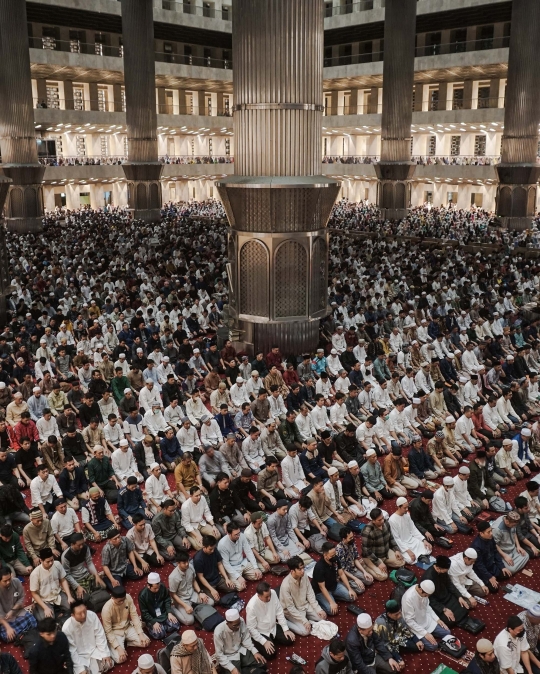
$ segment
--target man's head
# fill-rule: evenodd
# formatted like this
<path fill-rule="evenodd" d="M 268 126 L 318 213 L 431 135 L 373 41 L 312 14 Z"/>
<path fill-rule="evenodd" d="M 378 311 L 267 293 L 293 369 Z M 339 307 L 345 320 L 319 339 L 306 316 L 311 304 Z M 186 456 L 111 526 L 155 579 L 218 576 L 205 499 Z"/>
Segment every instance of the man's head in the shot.
<path fill-rule="evenodd" d="M 233 522 L 229 522 L 226 526 L 226 531 L 231 541 L 235 542 L 239 540 L 241 532 L 239 526 Z"/>

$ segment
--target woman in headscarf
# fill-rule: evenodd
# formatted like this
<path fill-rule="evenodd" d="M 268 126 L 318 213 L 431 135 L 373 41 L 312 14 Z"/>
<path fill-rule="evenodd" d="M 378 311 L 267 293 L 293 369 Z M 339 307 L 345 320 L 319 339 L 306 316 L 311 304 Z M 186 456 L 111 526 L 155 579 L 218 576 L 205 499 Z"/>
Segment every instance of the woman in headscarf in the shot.
<path fill-rule="evenodd" d="M 176 644 L 173 649 L 170 656 L 171 668 L 171 674 L 217 674 L 217 670 L 213 665 L 209 654 L 203 642 L 196 634 L 193 630 L 186 630 L 182 634 L 180 643 Z"/>

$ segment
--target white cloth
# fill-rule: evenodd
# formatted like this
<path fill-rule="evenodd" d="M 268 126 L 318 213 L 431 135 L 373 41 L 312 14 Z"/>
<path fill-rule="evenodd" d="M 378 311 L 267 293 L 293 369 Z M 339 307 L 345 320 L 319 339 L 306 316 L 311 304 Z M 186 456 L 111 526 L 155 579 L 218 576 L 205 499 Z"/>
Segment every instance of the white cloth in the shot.
<path fill-rule="evenodd" d="M 213 525 L 214 521 L 207 502 L 206 498 L 202 497 L 196 505 L 191 498 L 187 499 L 182 505 L 181 508 L 182 524 L 188 533 L 198 530 L 199 527 L 208 524 Z"/>
<path fill-rule="evenodd" d="M 474 571 L 473 565 L 467 566 L 464 561 L 464 553 L 460 552 L 450 557 L 451 562 L 451 566 L 449 571 L 449 575 L 453 583 L 461 595 L 466 598 L 472 597 L 467 588 L 469 586 L 473 583 L 476 583 L 481 586 L 486 586 Z"/>
<path fill-rule="evenodd" d="M 438 617 L 430 606 L 428 597 L 421 597 L 417 591 L 417 584 L 407 590 L 402 598 L 402 614 L 405 622 L 409 628 L 418 639 L 424 638 L 426 634 L 430 634 L 434 631 L 438 624 Z"/>
<path fill-rule="evenodd" d="M 249 601 L 246 608 L 246 623 L 252 639 L 260 643 L 264 643 L 268 636 L 275 636 L 276 632 L 276 624 L 280 625 L 284 632 L 288 630 L 288 626 L 285 617 L 281 604 L 274 590 L 270 590 L 271 597 L 269 603 L 262 602 L 256 593 Z"/>
<path fill-rule="evenodd" d="M 130 476 L 135 476 L 138 471 L 136 461 L 132 449 L 128 447 L 126 452 L 119 448 L 114 451 L 111 456 L 111 464 L 117 478 L 123 482 Z"/>
<path fill-rule="evenodd" d="M 453 495 L 459 509 L 468 508 L 473 505 L 471 496 L 468 490 L 468 480 L 463 480 L 457 475 L 453 477 L 454 484 Z"/>
<path fill-rule="evenodd" d="M 97 615 L 89 609 L 86 620 L 83 624 L 77 622 L 72 616 L 65 622 L 62 629 L 68 640 L 72 659 L 74 664 L 74 674 L 81 674 L 85 672 L 87 667 L 94 674 L 98 674 L 98 662 L 106 658 L 111 656 L 104 629 Z"/>
<path fill-rule="evenodd" d="M 410 549 L 417 559 L 420 555 L 428 554 L 428 549 L 425 544 L 425 540 L 423 536 L 413 523 L 409 513 L 402 515 L 395 513 L 388 519 L 392 534 L 399 548 L 401 553 L 405 556 L 408 563 L 412 563 L 412 559 L 407 552 Z"/>
<path fill-rule="evenodd" d="M 432 514 L 435 519 L 439 519 L 446 524 L 452 524 L 452 513 L 456 514 L 458 517 L 461 516 L 460 510 L 453 493 L 452 489 L 446 491 L 442 485 L 434 492 L 432 504 Z"/>
<path fill-rule="evenodd" d="M 54 475 L 49 474 L 45 482 L 39 475 L 31 480 L 30 486 L 31 504 L 34 508 L 45 503 L 52 503 L 53 499 L 53 494 L 58 497 L 62 497 L 62 492 Z"/>

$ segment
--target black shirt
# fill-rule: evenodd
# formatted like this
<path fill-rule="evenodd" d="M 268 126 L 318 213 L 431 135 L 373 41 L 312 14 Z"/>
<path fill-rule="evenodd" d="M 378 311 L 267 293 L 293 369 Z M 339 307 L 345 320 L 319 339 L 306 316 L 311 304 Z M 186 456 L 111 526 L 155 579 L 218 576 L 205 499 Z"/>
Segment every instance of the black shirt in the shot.
<path fill-rule="evenodd" d="M 339 563 L 336 557 L 329 565 L 322 557 L 316 564 L 314 568 L 312 580 L 312 586 L 315 593 L 322 593 L 318 583 L 324 582 L 326 588 L 329 592 L 333 592 L 337 588 L 338 578 L 337 571 Z"/>
<path fill-rule="evenodd" d="M 222 577 L 218 569 L 218 563 L 222 561 L 221 555 L 217 549 L 210 555 L 201 550 L 196 553 L 193 559 L 194 568 L 196 573 L 202 574 L 212 587 L 216 587 Z"/>
<path fill-rule="evenodd" d="M 7 453 L 5 461 L 0 461 L 0 482 L 6 483 L 10 481 L 13 475 L 13 470 L 17 467 L 16 461 L 15 454 L 10 452 L 11 453 Z"/>
<path fill-rule="evenodd" d="M 16 453 L 16 459 L 17 465 L 21 465 L 23 470 L 26 472 L 34 467 L 35 467 L 35 462 L 39 455 L 37 448 L 30 446 L 30 449 L 27 451 L 20 448 Z"/>
<path fill-rule="evenodd" d="M 62 673 L 69 674 L 73 674 L 73 664 L 70 653 L 68 640 L 66 636 L 63 632 L 59 631 L 56 636 L 55 641 L 50 645 L 41 638 L 31 649 L 28 657 L 29 663 L 29 674 L 57 674 Z"/>

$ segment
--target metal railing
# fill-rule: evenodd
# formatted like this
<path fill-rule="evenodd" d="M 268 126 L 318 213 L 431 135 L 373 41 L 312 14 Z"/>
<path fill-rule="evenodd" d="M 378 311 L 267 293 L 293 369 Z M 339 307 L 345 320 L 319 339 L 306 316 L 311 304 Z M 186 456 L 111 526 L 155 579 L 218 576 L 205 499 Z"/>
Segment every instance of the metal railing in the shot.
<path fill-rule="evenodd" d="M 73 156 L 52 155 L 39 157 L 39 161 L 42 165 L 50 167 L 86 166 L 115 165 L 120 165 L 128 161 L 128 157 L 119 155 L 95 156 Z M 205 155 L 160 155 L 157 160 L 163 164 L 195 165 L 228 164 L 234 163 L 234 157 L 222 155 Z"/>
<path fill-rule="evenodd" d="M 209 67 L 228 70 L 232 69 L 232 60 L 228 59 L 220 59 L 209 56 L 199 56 L 183 54 L 156 52 L 155 56 L 157 62 L 195 66 Z"/>
<path fill-rule="evenodd" d="M 498 164 L 501 159 L 499 155 L 431 155 L 427 156 L 412 156 L 413 163 L 424 166 L 433 165 L 446 165 L 469 166 L 492 166 Z"/>
<path fill-rule="evenodd" d="M 355 106 L 351 105 L 335 106 L 326 103 L 323 112 L 323 116 L 327 116 L 336 115 L 336 116 L 351 115 L 378 114 L 382 112 L 382 104 L 378 103 L 374 105 L 370 104 L 364 104 Z"/>
<path fill-rule="evenodd" d="M 504 48 L 509 48 L 509 36 L 502 36 L 490 38 L 465 41 L 457 41 L 430 45 L 416 46 L 416 56 L 419 57 L 448 54 Z"/>
<path fill-rule="evenodd" d="M 365 11 L 374 9 L 375 4 L 373 0 L 362 0 L 359 2 L 350 2 L 337 6 L 332 6 L 329 4 L 325 4 L 325 12 L 324 14 L 325 18 Z"/>
<path fill-rule="evenodd" d="M 333 57 L 325 57 L 323 64 L 325 68 L 330 67 L 342 66 L 383 61 L 384 52 L 383 51 L 341 55 Z"/>
<path fill-rule="evenodd" d="M 228 7 L 220 9 L 216 9 L 205 4 L 201 7 L 189 2 L 185 2 L 182 0 L 162 0 L 162 9 L 168 10 L 190 15 L 195 15 L 210 18 L 215 18 L 230 22 L 232 19 L 232 7 Z"/>
<path fill-rule="evenodd" d="M 325 155 L 322 160 L 322 164 L 372 164 L 377 163 L 381 158 L 377 155 Z"/>
<path fill-rule="evenodd" d="M 35 98 L 33 100 L 34 107 L 38 109 L 51 109 L 75 111 L 112 112 L 125 112 L 124 101 L 117 101 L 116 105 L 122 109 L 115 111 L 115 101 L 111 100 L 107 97 L 95 99 L 81 98 L 74 99 L 52 98 L 48 97 L 47 99 Z M 73 126 L 77 126 L 75 123 Z"/>
<path fill-rule="evenodd" d="M 206 104 L 201 111 L 200 105 L 196 114 L 194 111 L 194 105 L 186 106 L 182 106 L 169 103 L 156 104 L 157 105 L 157 113 L 160 114 L 187 115 L 193 115 L 195 114 L 208 116 L 227 117 L 232 117 L 233 115 L 231 109 L 218 109 L 211 105 Z"/>

